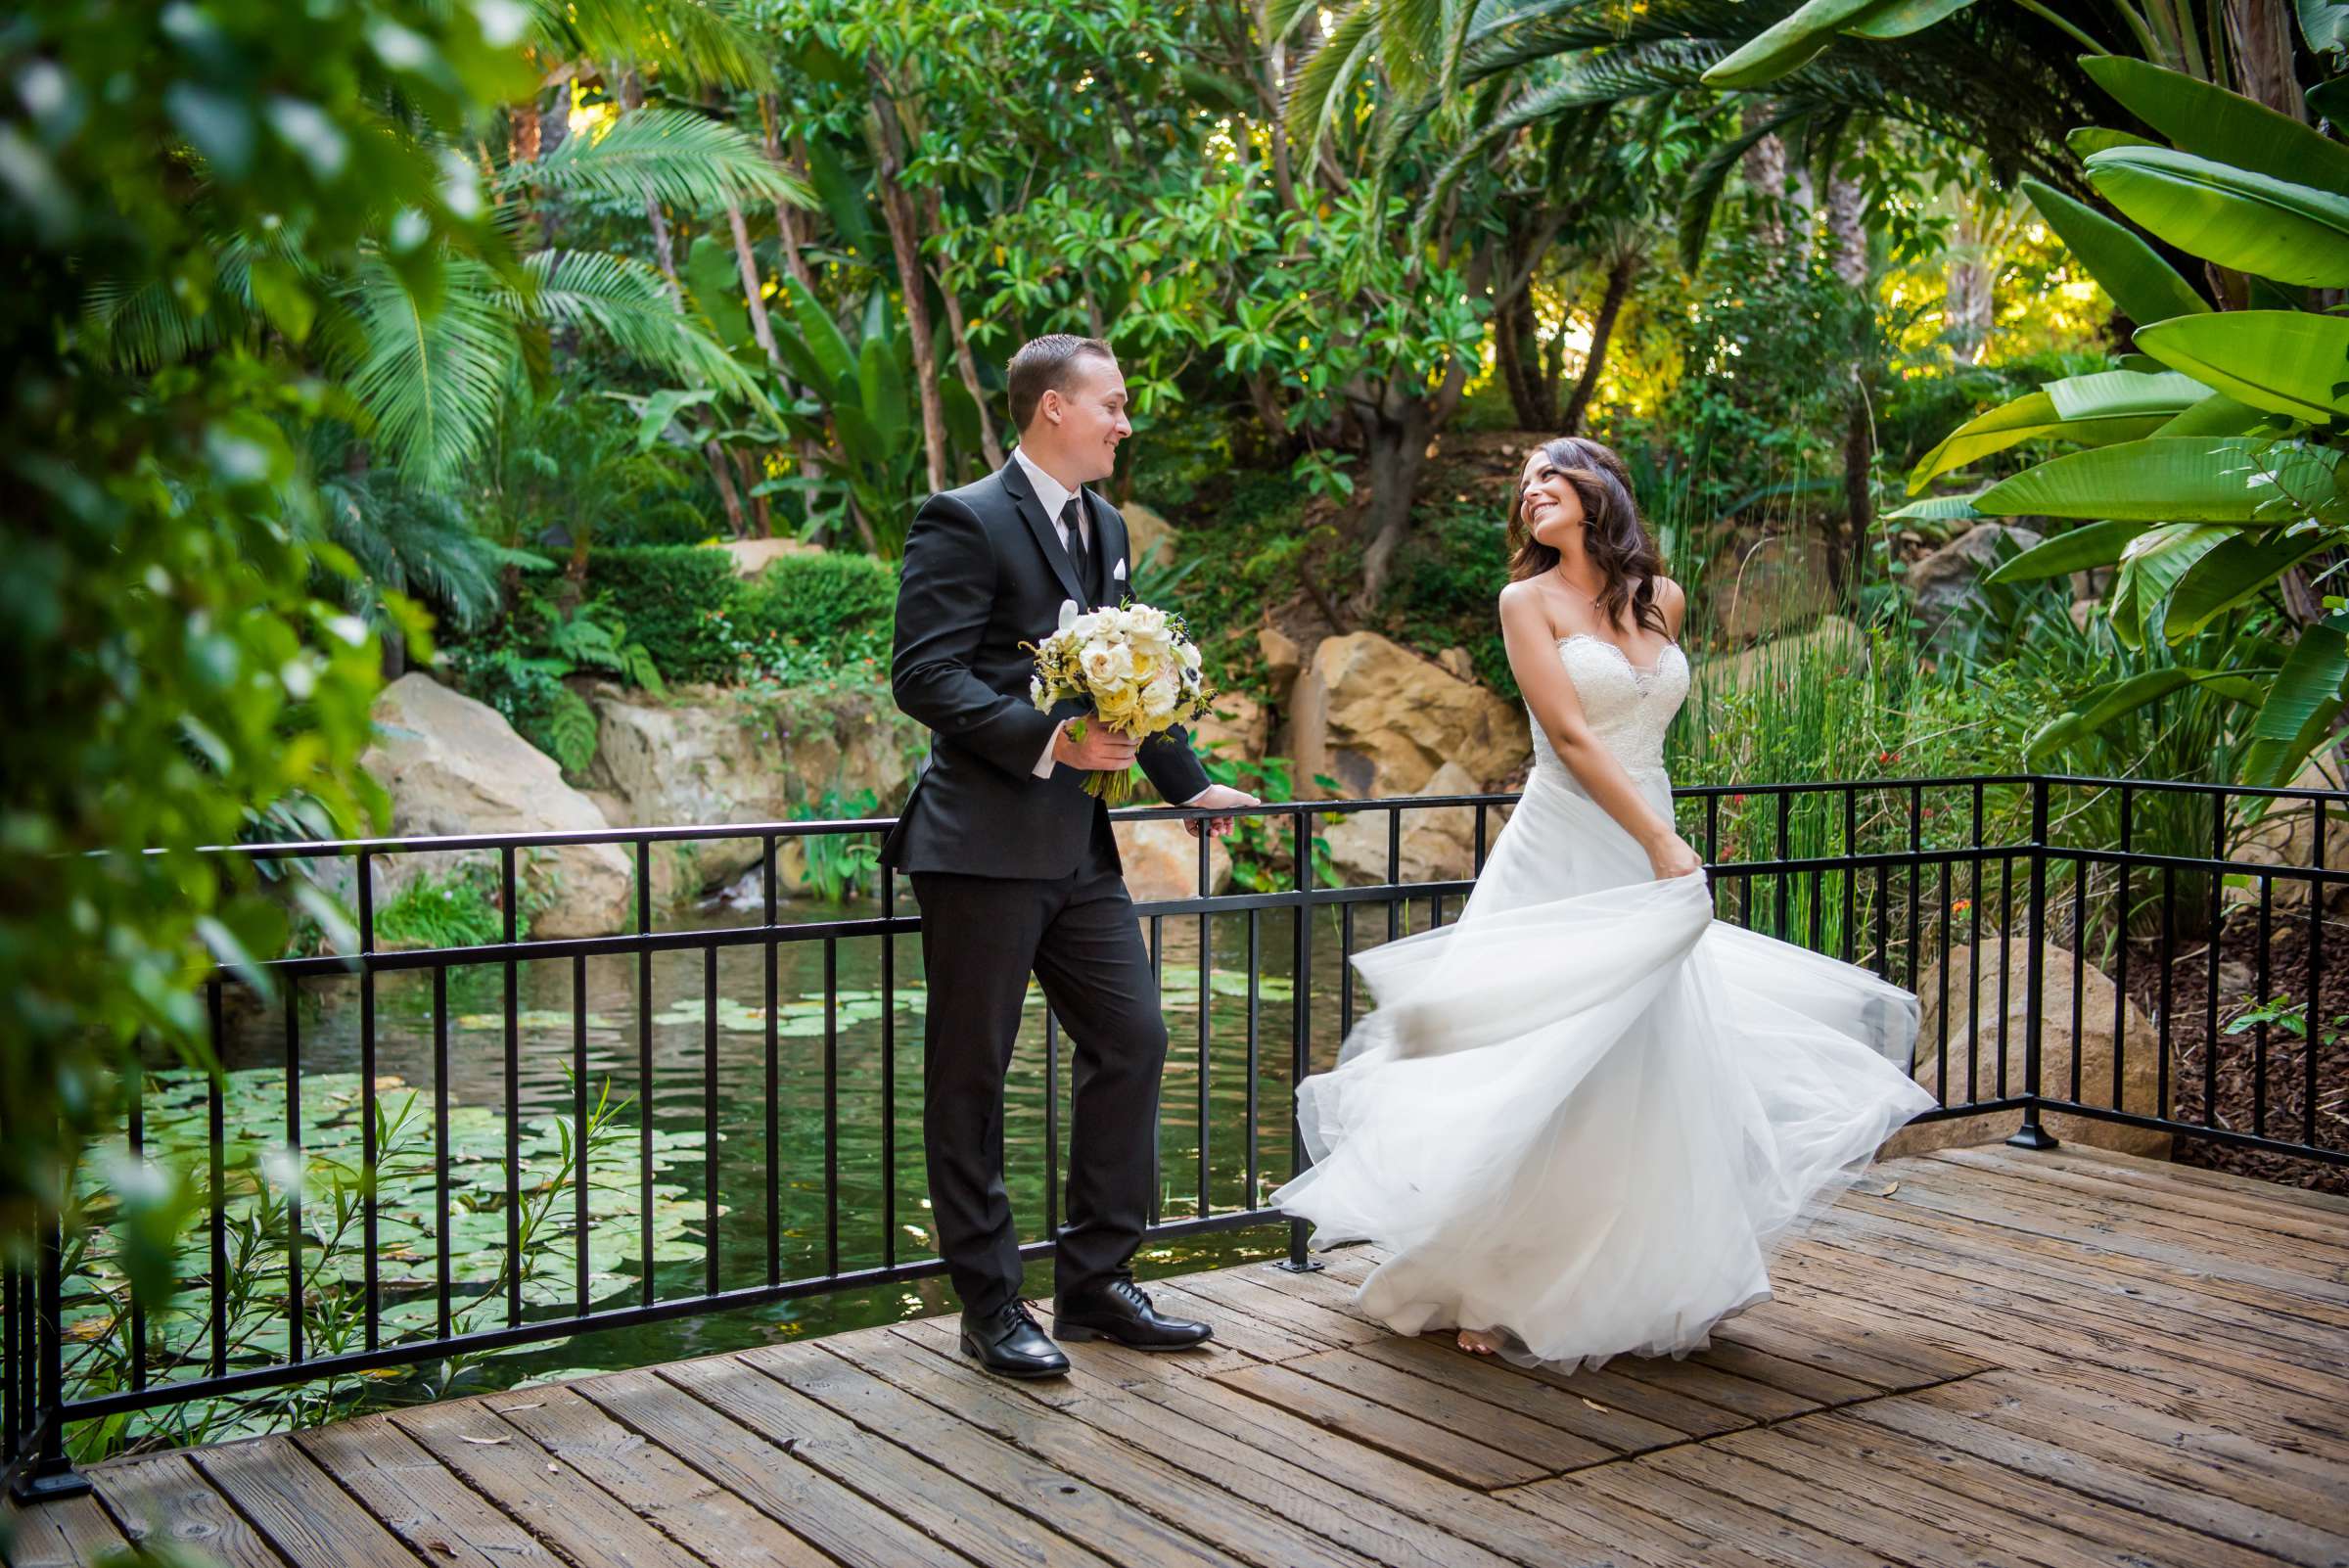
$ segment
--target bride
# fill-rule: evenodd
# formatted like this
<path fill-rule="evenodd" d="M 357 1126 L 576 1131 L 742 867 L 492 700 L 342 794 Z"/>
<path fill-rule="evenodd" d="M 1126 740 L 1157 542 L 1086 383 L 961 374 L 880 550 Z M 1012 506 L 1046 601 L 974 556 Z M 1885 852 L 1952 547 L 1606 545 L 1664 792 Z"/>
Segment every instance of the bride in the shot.
<path fill-rule="evenodd" d="M 1706 1346 L 1712 1324 L 1769 1296 L 1768 1251 L 1804 1213 L 1831 1201 L 1892 1130 L 1935 1102 L 1907 1076 L 1919 1019 L 1915 997 L 1859 969 L 1715 920 L 1700 858 L 1676 831 L 1662 743 L 1690 680 L 1677 637 L 1685 607 L 1638 519 L 1622 460 L 1601 444 L 1569 437 L 1533 451 L 1510 508 L 1511 580 L 1498 597 L 1504 646 L 1532 715 L 1533 773 L 1456 922 L 1394 941 L 1352 959 L 1377 1005 L 1345 1041 L 1337 1067 L 1299 1085 L 1298 1118 L 1314 1165 L 1272 1196 L 1277 1207 L 1314 1223 L 1316 1243 L 1374 1240 L 1391 1254 L 1359 1288 L 1358 1303 L 1401 1333 L 1456 1328 L 1462 1347 L 1526 1363 L 1596 1364 L 1615 1355 L 1683 1355 Z"/>

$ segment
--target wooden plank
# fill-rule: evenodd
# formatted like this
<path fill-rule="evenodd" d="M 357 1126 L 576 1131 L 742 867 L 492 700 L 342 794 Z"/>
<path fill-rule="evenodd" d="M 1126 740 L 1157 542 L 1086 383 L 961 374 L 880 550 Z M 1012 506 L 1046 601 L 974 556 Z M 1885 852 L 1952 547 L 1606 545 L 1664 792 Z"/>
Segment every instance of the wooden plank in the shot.
<path fill-rule="evenodd" d="M 1810 1311 L 1799 1302 L 1778 1297 L 1713 1328 L 1714 1345 L 1742 1346 L 1873 1386 L 1887 1392 L 1916 1387 L 1986 1369 L 1989 1363 L 1914 1338 Z M 1963 1370 L 1945 1369 L 1955 1360 Z"/>
<path fill-rule="evenodd" d="M 1713 1367 L 1769 1385 L 1810 1401 L 1815 1406 L 1829 1407 L 1877 1396 L 1882 1391 L 1869 1383 L 1716 1335 L 1712 1346 L 1690 1359 L 1690 1362 Z"/>
<path fill-rule="evenodd" d="M 2340 1360 L 2312 1338 L 2312 1331 L 2326 1339 L 2349 1340 L 2349 1333 L 2329 1333 L 2304 1320 L 2277 1320 L 2244 1308 L 2233 1311 L 2213 1297 L 2149 1281 L 2128 1290 L 2091 1273 L 2041 1263 L 2020 1264 L 2010 1258 L 1961 1254 L 1934 1239 L 1921 1239 L 1886 1228 L 1863 1233 L 1841 1226 L 1825 1230 L 1807 1260 L 1867 1276 L 1884 1272 L 1962 1281 L 1979 1298 L 1996 1295 L 2031 1302 L 2058 1299 L 2064 1307 L 2207 1344 L 2225 1344 L 2266 1361 L 2291 1362 L 2331 1377 Z"/>
<path fill-rule="evenodd" d="M 1335 1351 L 1284 1364 L 1334 1388 L 1371 1400 L 1525 1459 L 1553 1472 L 1615 1457 L 1615 1449 L 1484 1399 L 1448 1381 L 1419 1375 L 1417 1368 L 1344 1351 Z"/>
<path fill-rule="evenodd" d="M 1083 1440 L 1086 1455 L 1053 1443 L 1045 1432 L 1080 1430 L 1064 1416 L 1008 1407 L 1027 1419 L 1027 1445 L 997 1435 L 967 1412 L 983 1394 L 969 1385 L 945 1405 L 933 1405 L 814 1343 L 774 1347 L 743 1354 L 738 1360 L 863 1428 L 969 1482 L 1071 1542 L 1114 1546 L 1119 1562 L 1140 1564 L 1225 1564 L 1239 1559 L 1276 1568 L 1283 1562 L 1358 1568 L 1367 1559 L 1326 1546 L 1312 1535 L 1251 1508 L 1139 1451 L 1095 1437 Z M 1036 1453 L 1035 1443 L 1053 1447 L 1048 1456 Z"/>
<path fill-rule="evenodd" d="M 96 1491 L 127 1539 L 135 1545 L 165 1545 L 198 1548 L 233 1568 L 285 1568 L 285 1561 L 234 1510 L 183 1452 L 100 1465 L 89 1472 Z"/>
<path fill-rule="evenodd" d="M 1972 1453 L 1864 1421 L 1847 1411 L 1802 1418 L 1771 1431 L 1804 1443 L 1812 1475 L 1851 1474 L 1855 1482 L 1908 1498 L 1913 1507 L 1941 1509 L 1958 1507 L 1977 1515 L 2012 1514 L 2030 1531 L 2066 1537 L 2089 1550 L 2103 1547 L 2109 1560 L 2135 1567 L 2148 1562 L 2176 1564 L 2181 1568 L 2274 1568 L 2276 1557 L 2004 1466 Z M 1746 1440 L 1743 1434 L 1724 1442 L 1729 1448 Z"/>
<path fill-rule="evenodd" d="M 2310 1486 L 2293 1476 L 2234 1462 L 2177 1442 L 2164 1444 L 2109 1423 L 2111 1412 L 2086 1411 L 2058 1387 L 2036 1384 L 2021 1374 L 2002 1373 L 1936 1391 L 1935 1406 L 2029 1437 L 2056 1441 L 2071 1453 L 2108 1459 L 2141 1475 L 2239 1502 L 2281 1518 L 2299 1520 L 2330 1519 L 2349 1527 L 2348 1496 L 2338 1487 Z M 2349 1557 L 2349 1533 L 2336 1536 L 2343 1557 Z"/>
<path fill-rule="evenodd" d="M 563 1560 L 383 1416 L 368 1416 L 291 1434 L 292 1441 L 364 1504 L 372 1514 L 425 1562 L 459 1568 L 559 1568 Z"/>
<path fill-rule="evenodd" d="M 1439 1526 L 1528 1568 L 1548 1568 L 1555 1556 L 1553 1533 L 1521 1512 L 1374 1448 L 1335 1439 L 1329 1432 L 1277 1406 L 1255 1399 L 1209 1378 L 1194 1378 L 1166 1368 L 1153 1358 L 1113 1347 L 1098 1360 L 1101 1371 L 1115 1375 L 1121 1391 L 1163 1407 L 1221 1434 L 1237 1450 L 1281 1458 L 1348 1492 L 1378 1499 L 1398 1510 Z M 900 1333 L 923 1325 L 902 1325 Z"/>
<path fill-rule="evenodd" d="M 1249 1315 L 1269 1328 L 1293 1338 L 1310 1339 L 1322 1348 L 1342 1348 L 1389 1336 L 1386 1328 L 1285 1293 L 1243 1272 L 1227 1271 L 1186 1277 L 1184 1287 L 1189 1293 L 1232 1313 Z"/>
<path fill-rule="evenodd" d="M 1620 1455 L 1686 1440 L 1685 1434 L 1672 1427 L 1606 1407 L 1492 1360 L 1471 1355 L 1432 1336 L 1409 1339 L 1389 1339 L 1361 1347 L 1357 1354 L 1388 1363 L 1606 1447 Z"/>
<path fill-rule="evenodd" d="M 1263 1364 L 1221 1375 L 1213 1380 L 1276 1406 L 1349 1439 L 1384 1451 L 1468 1486 L 1487 1489 L 1525 1482 L 1549 1474 L 1550 1468 L 1305 1375 L 1284 1364 Z"/>
<path fill-rule="evenodd" d="M 1553 1490 L 1548 1482 L 1507 1489 L 1494 1495 L 1566 1532 L 1577 1542 L 1605 1543 L 1595 1549 L 1591 1559 L 1614 1568 L 1780 1568 L 1776 1560 L 1758 1557 L 1735 1548 L 1711 1531 L 1678 1518 L 1654 1515 L 1577 1492 Z"/>
<path fill-rule="evenodd" d="M 2204 1194 L 2179 1184 L 2157 1187 L 2110 1176 L 2055 1158 L 2030 1168 L 2020 1168 L 2014 1160 L 1961 1147 L 1935 1152 L 1934 1159 L 2045 1196 L 2042 1201 L 2071 1202 L 2099 1215 L 2133 1214 L 2195 1234 L 2206 1233 L 2230 1250 L 2251 1251 L 2277 1245 L 2320 1265 L 2349 1263 L 2349 1224 L 2339 1217 L 2312 1215 L 2303 1210 L 2267 1207 L 2234 1195 Z M 2194 1222 L 2212 1222 L 2209 1231 Z"/>
<path fill-rule="evenodd" d="M 1690 1438 L 1704 1438 L 1752 1424 L 1751 1418 L 1685 1395 L 1624 1376 L 1611 1368 L 1584 1369 L 1568 1374 L 1546 1367 L 1528 1368 L 1526 1374 L 1579 1398 L 1589 1399 L 1610 1410 L 1622 1410 L 1681 1432 Z"/>
<path fill-rule="evenodd" d="M 2067 1437 L 2037 1439 L 1943 1407 L 1949 1391 L 1964 1385 L 1947 1385 L 1923 1393 L 1848 1407 L 1855 1418 L 1964 1452 L 2022 1473 L 2061 1484 L 2090 1497 L 2188 1527 L 2312 1568 L 2331 1568 L 2349 1548 L 2349 1541 L 2304 1521 L 2280 1517 L 2251 1505 L 2142 1474 L 2126 1466 L 2075 1451 Z"/>
<path fill-rule="evenodd" d="M 1236 1447 L 1213 1429 L 1076 1368 L 1068 1377 L 1078 1399 L 1049 1407 L 1029 1397 L 1035 1385 L 1006 1385 L 910 1336 L 858 1334 L 821 1342 L 834 1354 L 1042 1456 L 1073 1468 L 1088 1463 L 1103 1438 L 1142 1453 L 1390 1568 L 1502 1568 L 1504 1560 L 1372 1498 L 1343 1491 L 1286 1459 Z"/>
<path fill-rule="evenodd" d="M 24 1507 L 9 1503 L 4 1529 L 14 1534 L 9 1560 L 17 1568 L 83 1568 L 107 1552 L 123 1550 L 128 1544 L 94 1493 Z"/>
<path fill-rule="evenodd" d="M 1819 1408 L 1819 1402 L 1767 1383 L 1758 1382 L 1695 1359 L 1619 1357 L 1609 1360 L 1605 1369 L 1631 1380 L 1696 1399 L 1758 1422 L 1778 1420 Z"/>
<path fill-rule="evenodd" d="M 2330 1304 L 2303 1294 L 2281 1292 L 2202 1269 L 2189 1275 L 2177 1265 L 2149 1262 L 2075 1240 L 2061 1241 L 1953 1217 L 1894 1198 L 1863 1198 L 1847 1201 L 1821 1220 L 1814 1234 L 1814 1245 L 1841 1235 L 1895 1235 L 1938 1247 L 1956 1256 L 1989 1258 L 2124 1295 L 2151 1289 L 2167 1302 L 2208 1314 L 2223 1314 L 2237 1306 L 2248 1307 L 2269 1318 L 2291 1318 L 2330 1330 L 2349 1329 L 2349 1305 Z"/>
<path fill-rule="evenodd" d="M 298 1565 L 362 1563 L 387 1567 L 415 1564 L 420 1559 L 298 1447 L 281 1437 L 196 1450 L 191 1456 L 200 1471 L 286 1559 Z"/>
<path fill-rule="evenodd" d="M 699 1557 L 737 1568 L 828 1568 L 829 1558 L 782 1525 L 717 1486 L 569 1388 L 542 1388 L 489 1400 L 490 1408 L 566 1465 L 592 1481 L 632 1512 L 656 1526 Z"/>
<path fill-rule="evenodd" d="M 589 1380 L 574 1386 L 580 1395 L 625 1426 L 656 1443 L 701 1474 L 852 1568 L 960 1567 L 970 1560 L 797 1457 L 798 1437 L 789 1431 L 753 1432 L 649 1370 Z M 764 1382 L 747 1368 L 731 1367 L 734 1376 Z M 727 1358 L 690 1365 L 731 1366 Z"/>
<path fill-rule="evenodd" d="M 2052 1169 L 2142 1191 L 2157 1204 L 2176 1194 L 2229 1205 L 2234 1213 L 2263 1222 L 2272 1219 L 2328 1223 L 2334 1236 L 2349 1235 L 2349 1197 L 2222 1173 L 2200 1173 L 2221 1177 L 2222 1185 L 2209 1185 L 2187 1177 L 2198 1169 L 2166 1162 L 2146 1162 L 2133 1156 L 2111 1157 L 2097 1150 L 2068 1145 L 2046 1151 L 2022 1151 L 1996 1144 L 1963 1151 L 1974 1158 L 1961 1163 L 2024 1174 Z"/>
<path fill-rule="evenodd" d="M 1105 1559 L 1036 1523 L 990 1493 L 880 1438 L 734 1358 L 719 1358 L 662 1367 L 659 1374 L 754 1432 L 793 1441 L 793 1454 L 914 1528 L 984 1562 L 1014 1561 L 1051 1568 L 1099 1568 Z"/>
<path fill-rule="evenodd" d="M 1286 1331 L 1249 1313 L 1231 1311 L 1221 1304 L 1189 1291 L 1180 1281 L 1153 1281 L 1148 1290 L 1163 1312 L 1211 1323 L 1215 1337 L 1211 1343 L 1223 1345 L 1254 1360 L 1284 1360 L 1322 1350 L 1322 1344 Z"/>
<path fill-rule="evenodd" d="M 2324 1486 L 2349 1487 L 2349 1446 L 2331 1445 L 2317 1453 L 2306 1443 L 2247 1433 L 2222 1413 L 2212 1421 L 2187 1411 L 2159 1386 L 2116 1387 L 2109 1383 L 2090 1384 L 2070 1375 L 2032 1381 L 2026 1400 L 2030 1407 L 2107 1426 L 2173 1449 L 2203 1461 Z"/>
<path fill-rule="evenodd" d="M 1857 1546 L 1770 1511 L 1658 1472 L 1647 1458 L 1593 1467 L 1544 1483 L 1541 1491 L 1583 1495 L 1598 1505 L 1611 1504 L 1681 1522 L 1727 1544 L 1731 1548 L 1797 1568 L 1919 1568 L 1904 1559 Z"/>
<path fill-rule="evenodd" d="M 617 1500 L 591 1478 L 554 1456 L 477 1400 L 411 1407 L 392 1412 L 391 1419 L 417 1444 L 578 1568 L 702 1568 L 702 1559 Z"/>

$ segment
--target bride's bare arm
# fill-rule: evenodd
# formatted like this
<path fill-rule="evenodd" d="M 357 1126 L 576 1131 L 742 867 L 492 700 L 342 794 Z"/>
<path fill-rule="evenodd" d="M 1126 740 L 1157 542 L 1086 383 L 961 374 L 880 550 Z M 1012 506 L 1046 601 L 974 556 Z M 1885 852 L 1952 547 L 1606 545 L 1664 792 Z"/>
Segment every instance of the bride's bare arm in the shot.
<path fill-rule="evenodd" d="M 1686 874 L 1702 867 L 1673 825 L 1650 807 L 1623 765 L 1589 729 L 1581 702 L 1558 655 L 1557 641 L 1543 606 L 1530 590 L 1513 583 L 1499 595 L 1499 615 L 1506 653 L 1515 678 L 1556 754 L 1592 800 L 1647 852 L 1659 877 Z"/>

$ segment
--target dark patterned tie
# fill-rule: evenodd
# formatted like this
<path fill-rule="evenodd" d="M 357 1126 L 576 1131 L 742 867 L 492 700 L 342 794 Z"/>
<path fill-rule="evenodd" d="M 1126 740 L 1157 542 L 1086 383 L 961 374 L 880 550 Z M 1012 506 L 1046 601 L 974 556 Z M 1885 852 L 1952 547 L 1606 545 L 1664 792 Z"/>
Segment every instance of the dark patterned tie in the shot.
<path fill-rule="evenodd" d="M 1086 547 L 1081 523 L 1082 493 L 1070 497 L 1061 514 L 1061 522 L 1065 530 L 1068 551 L 1075 567 L 1081 589 L 1089 607 L 1098 597 L 1091 566 L 1090 554 Z"/>

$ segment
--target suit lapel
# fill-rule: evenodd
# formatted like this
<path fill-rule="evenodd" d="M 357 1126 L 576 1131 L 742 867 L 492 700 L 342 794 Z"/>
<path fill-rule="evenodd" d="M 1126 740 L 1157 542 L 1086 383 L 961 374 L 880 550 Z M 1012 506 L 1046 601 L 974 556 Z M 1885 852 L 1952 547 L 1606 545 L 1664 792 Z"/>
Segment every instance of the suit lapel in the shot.
<path fill-rule="evenodd" d="M 1082 607 L 1089 607 L 1093 601 L 1088 593 L 1079 582 L 1074 564 L 1059 539 L 1055 524 L 1045 513 L 1017 459 L 1007 461 L 999 476 L 1068 597 Z"/>
<path fill-rule="evenodd" d="M 1129 579 L 1122 580 L 1113 576 L 1116 565 L 1127 560 L 1128 540 L 1125 526 L 1114 510 L 1087 490 L 1089 513 L 1094 523 L 1093 537 L 1097 546 L 1094 553 L 1096 573 L 1100 579 L 1098 602 L 1113 605 L 1129 585 Z"/>

